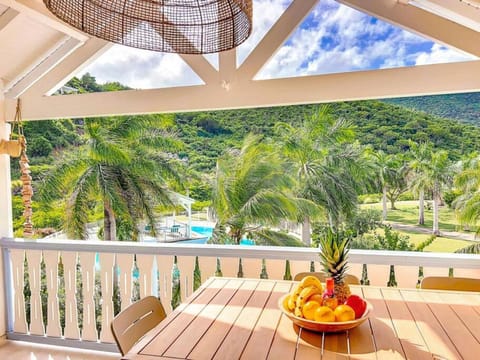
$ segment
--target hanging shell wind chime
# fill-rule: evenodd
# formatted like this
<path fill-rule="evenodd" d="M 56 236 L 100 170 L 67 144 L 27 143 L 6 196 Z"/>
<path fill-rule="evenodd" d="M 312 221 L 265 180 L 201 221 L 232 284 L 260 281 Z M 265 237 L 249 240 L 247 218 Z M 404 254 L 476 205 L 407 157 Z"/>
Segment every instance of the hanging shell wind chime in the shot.
<path fill-rule="evenodd" d="M 23 215 L 25 219 L 23 234 L 24 238 L 31 238 L 34 233 L 32 219 L 33 212 L 32 209 L 32 199 L 33 193 L 32 180 L 28 157 L 26 153 L 27 149 L 27 143 L 23 132 L 23 128 L 21 120 L 21 106 L 20 99 L 18 99 L 17 103 L 14 127 L 17 126 L 18 138 L 21 147 L 20 158 L 20 172 L 21 174 L 20 179 L 22 182 L 22 191 L 21 189 L 22 201 L 24 208 Z"/>

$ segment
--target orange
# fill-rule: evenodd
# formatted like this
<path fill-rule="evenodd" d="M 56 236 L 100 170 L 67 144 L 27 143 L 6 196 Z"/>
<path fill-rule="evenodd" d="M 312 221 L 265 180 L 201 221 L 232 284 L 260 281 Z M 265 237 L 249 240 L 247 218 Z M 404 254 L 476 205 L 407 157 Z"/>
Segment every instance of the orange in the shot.
<path fill-rule="evenodd" d="M 340 305 L 335 308 L 334 312 L 335 316 L 335 321 L 340 322 L 350 321 L 355 319 L 355 312 L 350 306 L 346 305 Z"/>
<path fill-rule="evenodd" d="M 330 308 L 326 306 L 319 306 L 316 310 L 314 316 L 314 320 L 318 322 L 334 322 L 335 318 L 334 311 Z"/>
<path fill-rule="evenodd" d="M 303 305 L 302 310 L 303 315 L 305 319 L 310 320 L 314 320 L 315 316 L 315 312 L 318 307 L 320 307 L 320 303 L 316 302 L 318 301 L 309 300 Z"/>
<path fill-rule="evenodd" d="M 323 296 L 320 294 L 314 294 L 308 298 L 308 301 L 315 301 L 319 303 L 320 304 L 322 304 L 323 300 Z"/>

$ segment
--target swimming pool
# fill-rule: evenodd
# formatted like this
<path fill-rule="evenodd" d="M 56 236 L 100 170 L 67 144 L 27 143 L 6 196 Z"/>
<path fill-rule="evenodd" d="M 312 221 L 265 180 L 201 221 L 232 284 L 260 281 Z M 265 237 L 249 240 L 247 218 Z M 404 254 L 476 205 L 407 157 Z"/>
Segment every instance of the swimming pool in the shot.
<path fill-rule="evenodd" d="M 191 231 L 196 233 L 202 236 L 205 236 L 205 239 L 201 239 L 189 240 L 183 242 L 185 243 L 195 243 L 199 244 L 206 243 L 210 238 L 212 235 L 213 231 L 213 227 L 199 226 L 191 226 Z M 255 241 L 248 239 L 245 238 L 241 239 L 240 245 L 255 245 Z"/>

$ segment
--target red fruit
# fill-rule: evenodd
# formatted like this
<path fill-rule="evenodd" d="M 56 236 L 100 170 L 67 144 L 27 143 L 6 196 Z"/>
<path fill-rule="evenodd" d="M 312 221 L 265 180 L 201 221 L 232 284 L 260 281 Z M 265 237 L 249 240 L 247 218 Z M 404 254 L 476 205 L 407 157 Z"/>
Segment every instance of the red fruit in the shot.
<path fill-rule="evenodd" d="M 348 305 L 354 310 L 355 314 L 355 319 L 357 319 L 361 317 L 364 313 L 366 309 L 367 305 L 366 301 L 359 296 L 355 295 L 350 295 L 345 302 L 346 305 Z"/>

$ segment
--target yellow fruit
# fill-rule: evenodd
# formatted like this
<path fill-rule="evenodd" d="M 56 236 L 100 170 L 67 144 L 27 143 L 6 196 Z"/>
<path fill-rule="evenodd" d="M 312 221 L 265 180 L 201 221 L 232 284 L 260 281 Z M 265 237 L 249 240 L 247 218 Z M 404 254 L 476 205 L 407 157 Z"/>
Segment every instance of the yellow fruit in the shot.
<path fill-rule="evenodd" d="M 308 301 L 303 305 L 302 309 L 303 317 L 308 320 L 314 320 L 315 318 L 315 313 L 316 309 L 320 307 L 320 303 L 319 303 L 316 301 Z"/>
<path fill-rule="evenodd" d="M 317 277 L 313 276 L 307 276 L 303 278 L 300 283 L 300 286 L 304 288 L 310 286 L 314 286 L 318 288 L 321 294 L 323 290 L 322 285 L 320 281 Z"/>
<path fill-rule="evenodd" d="M 319 306 L 315 311 L 314 316 L 314 320 L 318 322 L 334 322 L 335 320 L 335 316 L 334 311 L 330 308 L 326 306 Z"/>
<path fill-rule="evenodd" d="M 294 309 L 290 309 L 288 305 L 289 301 L 289 300 L 291 296 L 290 294 L 287 294 L 284 299 L 282 304 L 285 310 L 293 311 L 292 310 Z"/>
<path fill-rule="evenodd" d="M 355 313 L 353 309 L 350 306 L 346 305 L 340 305 L 335 308 L 334 312 L 335 316 L 335 321 L 340 322 L 350 321 L 355 319 Z"/>
<path fill-rule="evenodd" d="M 303 315 L 302 308 L 309 297 L 313 295 L 314 294 L 318 294 L 322 291 L 320 289 L 313 285 L 307 287 L 303 289 L 298 297 L 297 296 L 296 302 L 296 306 L 294 310 L 294 314 L 297 316 L 302 317 Z"/>
<path fill-rule="evenodd" d="M 323 298 L 322 294 L 318 293 L 319 294 L 314 294 L 307 299 L 307 301 L 315 301 L 321 304 L 322 304 L 323 300 Z"/>
<path fill-rule="evenodd" d="M 292 290 L 290 294 L 290 297 L 288 301 L 288 308 L 292 310 L 292 311 L 296 308 L 297 304 L 297 300 L 303 290 L 308 287 L 313 286 L 319 289 L 318 293 L 322 294 L 322 285 L 318 278 L 317 278 L 313 276 L 307 276 L 301 280 L 301 282 L 296 285 Z"/>
<path fill-rule="evenodd" d="M 288 301 L 288 308 L 292 310 L 292 311 L 295 309 L 296 305 L 296 301 L 298 297 L 303 289 L 303 288 L 300 283 L 293 288 L 290 294 L 290 297 Z"/>

